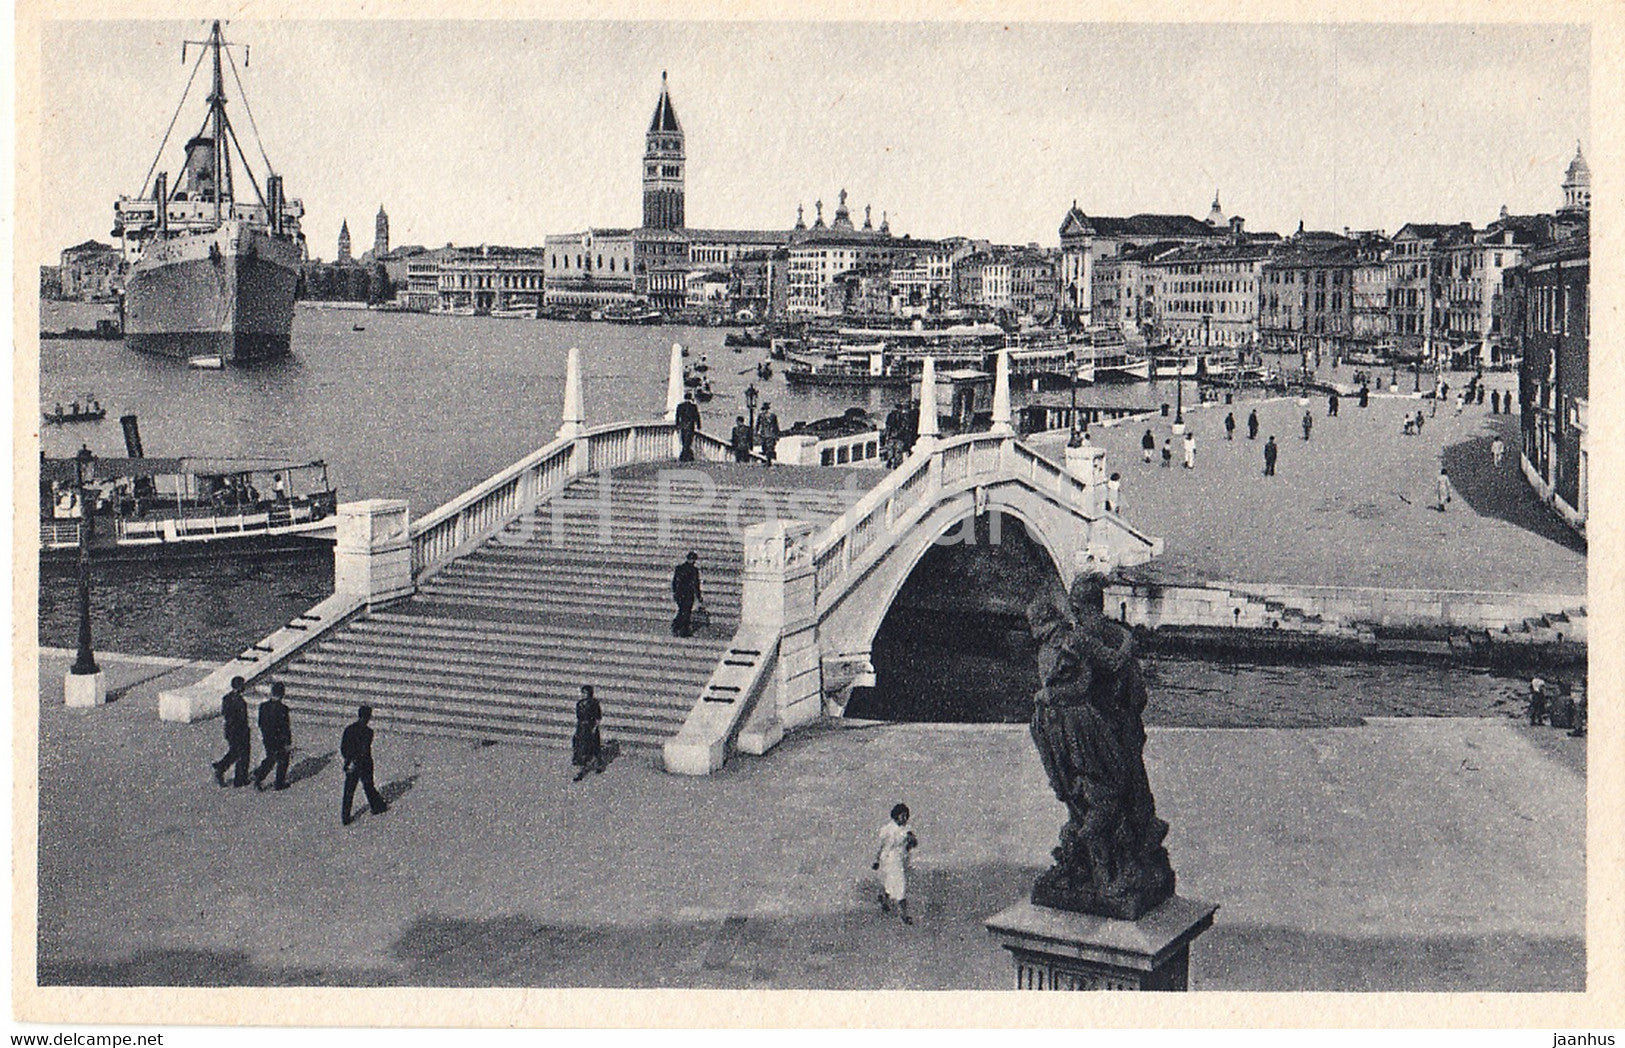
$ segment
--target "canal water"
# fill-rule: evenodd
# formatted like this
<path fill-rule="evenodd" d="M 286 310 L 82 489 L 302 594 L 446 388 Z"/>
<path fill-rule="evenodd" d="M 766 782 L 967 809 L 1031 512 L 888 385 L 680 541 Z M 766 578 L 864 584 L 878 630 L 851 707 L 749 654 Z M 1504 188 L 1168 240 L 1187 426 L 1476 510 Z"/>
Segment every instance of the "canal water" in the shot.
<path fill-rule="evenodd" d="M 341 498 L 405 497 L 418 517 L 550 440 L 559 425 L 566 351 L 581 348 L 588 424 L 657 416 L 664 406 L 669 347 L 676 340 L 691 348 L 690 364 L 706 358 L 717 399 L 702 408 L 708 429 L 725 433 L 753 383 L 786 424 L 839 414 L 855 405 L 882 416 L 902 391 L 848 389 L 790 392 L 780 375 L 759 381 L 753 369 L 766 350 L 733 351 L 723 345 L 724 329 L 626 326 L 324 309 L 302 304 L 295 319 L 294 352 L 283 361 L 254 369 L 191 370 L 181 362 L 133 353 L 116 341 L 58 339 L 41 342 L 40 403 L 43 410 L 94 394 L 110 413 L 101 424 L 46 428 L 41 437 L 47 455 L 70 455 L 83 442 L 99 455 L 124 455 L 119 415 L 137 414 L 147 454 L 325 459 Z M 92 594 L 96 645 L 106 650 L 212 659 L 229 658 L 332 591 L 331 557 L 305 556 L 163 564 L 98 565 Z M 1515 683 L 1473 670 L 1409 666 L 1253 666 L 1158 658 L 1151 663 L 1154 723 L 1226 724 L 1343 723 L 1374 713 L 1498 714 Z M 875 651 L 887 659 L 886 685 L 858 702 L 868 713 L 901 719 L 1024 720 L 1025 656 L 1007 651 L 944 652 L 927 638 L 911 644 L 884 630 Z M 50 566 L 40 572 L 40 643 L 70 648 L 76 640 L 76 590 L 71 567 Z M 1084 404 L 1148 407 L 1170 397 L 1172 389 L 1144 384 L 1102 387 L 1079 394 Z M 45 325 L 94 327 L 94 316 L 45 317 Z"/>

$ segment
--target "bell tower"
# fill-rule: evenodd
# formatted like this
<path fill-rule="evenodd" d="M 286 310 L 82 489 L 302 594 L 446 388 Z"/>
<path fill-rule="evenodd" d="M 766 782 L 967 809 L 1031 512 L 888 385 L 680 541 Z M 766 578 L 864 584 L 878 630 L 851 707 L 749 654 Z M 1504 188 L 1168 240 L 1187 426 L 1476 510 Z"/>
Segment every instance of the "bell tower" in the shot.
<path fill-rule="evenodd" d="M 685 161 L 684 134 L 670 99 L 663 70 L 660 96 L 646 135 L 646 149 L 643 164 L 643 227 L 651 229 L 680 229 L 684 227 L 684 169 Z"/>

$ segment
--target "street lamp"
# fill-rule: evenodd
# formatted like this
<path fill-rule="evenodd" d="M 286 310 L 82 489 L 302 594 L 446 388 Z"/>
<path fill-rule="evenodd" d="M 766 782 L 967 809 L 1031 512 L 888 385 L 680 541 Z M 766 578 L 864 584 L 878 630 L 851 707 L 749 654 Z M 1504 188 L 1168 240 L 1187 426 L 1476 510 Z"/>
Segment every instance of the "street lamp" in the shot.
<path fill-rule="evenodd" d="M 1070 435 L 1068 441 L 1068 447 L 1081 447 L 1083 442 L 1078 421 L 1077 388 L 1078 377 L 1077 370 L 1077 356 L 1074 342 L 1073 347 L 1069 355 L 1069 364 L 1070 420 Z"/>
<path fill-rule="evenodd" d="M 744 393 L 744 397 L 748 412 L 751 431 L 755 432 L 755 414 L 760 394 L 754 384 L 750 384 Z"/>
<path fill-rule="evenodd" d="M 65 704 L 72 706 L 98 706 L 106 697 L 100 669 L 94 659 L 90 621 L 90 547 L 94 523 L 93 509 L 86 486 L 87 476 L 90 472 L 95 455 L 84 444 L 74 458 L 77 491 L 80 509 L 78 579 L 79 628 L 76 658 L 64 682 Z"/>

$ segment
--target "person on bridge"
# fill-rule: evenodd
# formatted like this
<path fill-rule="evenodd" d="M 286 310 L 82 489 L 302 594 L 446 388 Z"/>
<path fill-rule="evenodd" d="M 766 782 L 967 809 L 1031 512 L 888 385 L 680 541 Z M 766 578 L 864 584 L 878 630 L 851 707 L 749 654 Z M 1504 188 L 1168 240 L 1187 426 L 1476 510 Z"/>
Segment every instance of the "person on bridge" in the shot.
<path fill-rule="evenodd" d="M 341 823 L 347 827 L 352 821 L 351 808 L 357 784 L 363 788 L 372 814 L 382 814 L 388 810 L 388 805 L 375 786 L 372 747 L 374 733 L 369 724 L 373 711 L 370 705 L 363 704 L 358 707 L 357 720 L 345 728 L 341 738 L 340 754 L 344 764 L 345 778 L 342 798 Z"/>
<path fill-rule="evenodd" d="M 742 463 L 749 462 L 752 448 L 752 431 L 744 416 L 736 416 L 736 422 L 731 432 L 730 439 L 730 445 L 734 453 L 736 462 Z"/>
<path fill-rule="evenodd" d="M 906 892 L 906 870 L 910 851 L 919 844 L 915 834 L 907 828 L 910 812 L 906 804 L 899 803 L 891 809 L 890 819 L 880 832 L 878 850 L 871 868 L 881 872 L 882 886 L 879 901 L 883 912 L 890 913 L 892 901 L 896 903 L 904 924 L 912 924 L 913 920 L 908 911 Z"/>
<path fill-rule="evenodd" d="M 1306 441 L 1310 440 L 1311 431 L 1313 427 L 1313 416 L 1307 409 L 1303 415 L 1302 424 L 1303 439 Z"/>
<path fill-rule="evenodd" d="M 285 686 L 280 680 L 272 684 L 270 697 L 259 706 L 258 719 L 265 757 L 254 771 L 252 777 L 256 790 L 263 790 L 266 777 L 275 769 L 274 789 L 280 791 L 288 788 L 287 777 L 292 747 L 291 725 L 288 709 L 284 702 Z"/>
<path fill-rule="evenodd" d="M 776 444 L 781 434 L 778 417 L 772 410 L 770 402 L 764 401 L 760 412 L 757 417 L 756 438 L 761 448 L 765 463 L 769 467 L 774 465 L 776 457 Z"/>
<path fill-rule="evenodd" d="M 582 685 L 580 689 L 581 696 L 576 705 L 576 726 L 572 742 L 573 764 L 581 768 L 572 781 L 579 782 L 589 773 L 601 774 L 605 769 L 607 763 L 604 757 L 601 736 L 602 707 L 596 699 L 592 685 Z"/>
<path fill-rule="evenodd" d="M 1226 433 L 1226 441 L 1232 441 L 1237 426 L 1234 414 L 1235 413 L 1231 412 L 1227 414 L 1224 425 Z"/>
<path fill-rule="evenodd" d="M 1264 471 L 1264 476 L 1275 476 L 1278 450 L 1275 438 L 1272 434 L 1268 439 L 1263 449 Z"/>
<path fill-rule="evenodd" d="M 684 400 L 677 406 L 675 419 L 680 439 L 680 450 L 679 461 L 694 461 L 694 445 L 695 437 L 701 426 L 701 417 L 691 389 L 684 392 Z"/>
<path fill-rule="evenodd" d="M 222 697 L 221 704 L 225 740 L 228 746 L 228 752 L 212 765 L 215 779 L 218 785 L 225 787 L 224 774 L 227 768 L 235 767 L 232 786 L 240 787 L 248 783 L 248 767 L 251 749 L 251 734 L 246 703 L 242 693 L 247 682 L 239 675 L 231 679 L 229 691 Z"/>
<path fill-rule="evenodd" d="M 1147 428 L 1143 436 L 1141 442 L 1143 453 L 1143 461 L 1148 464 L 1152 461 L 1152 457 L 1156 447 L 1155 439 L 1151 429 Z"/>
<path fill-rule="evenodd" d="M 1193 430 L 1187 429 L 1183 436 L 1183 468 L 1194 469 L 1195 435 Z"/>
<path fill-rule="evenodd" d="M 1120 500 L 1121 474 L 1113 471 L 1108 480 L 1106 486 L 1106 502 L 1105 509 L 1110 512 L 1121 513 Z"/>
<path fill-rule="evenodd" d="M 1255 409 L 1250 411 L 1247 424 L 1248 428 L 1248 440 L 1255 440 L 1259 430 L 1259 420 Z"/>
<path fill-rule="evenodd" d="M 673 573 L 672 590 L 678 613 L 672 623 L 673 635 L 684 637 L 693 636 L 693 611 L 695 604 L 702 599 L 700 575 L 697 565 L 698 556 L 696 552 L 690 551 L 683 562 L 678 564 Z"/>

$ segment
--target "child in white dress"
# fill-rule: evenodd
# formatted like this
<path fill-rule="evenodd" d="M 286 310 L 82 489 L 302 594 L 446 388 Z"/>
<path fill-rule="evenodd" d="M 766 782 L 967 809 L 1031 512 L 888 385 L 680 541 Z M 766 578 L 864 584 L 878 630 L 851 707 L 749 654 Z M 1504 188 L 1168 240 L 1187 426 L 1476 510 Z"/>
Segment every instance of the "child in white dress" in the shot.
<path fill-rule="evenodd" d="M 904 924 L 912 924 L 906 897 L 906 869 L 909 851 L 918 845 L 918 841 L 914 833 L 906 829 L 911 814 L 906 804 L 898 803 L 891 811 L 891 819 L 880 832 L 877 855 L 872 868 L 881 872 L 883 890 L 878 899 L 883 911 L 889 913 L 892 901 L 896 901 Z"/>

